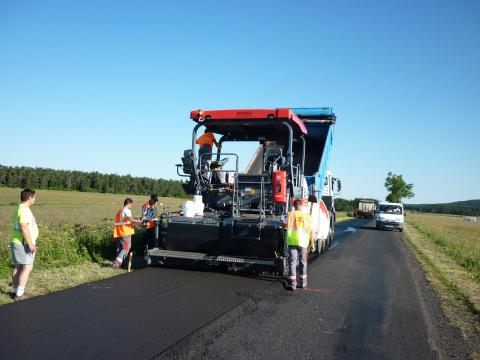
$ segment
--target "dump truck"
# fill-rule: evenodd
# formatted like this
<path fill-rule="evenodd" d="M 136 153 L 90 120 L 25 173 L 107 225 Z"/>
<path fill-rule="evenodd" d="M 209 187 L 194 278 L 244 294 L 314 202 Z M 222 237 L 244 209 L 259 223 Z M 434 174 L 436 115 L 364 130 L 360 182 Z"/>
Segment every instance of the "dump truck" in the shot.
<path fill-rule="evenodd" d="M 213 110 L 207 111 L 197 110 L 190 112 L 190 118 L 195 124 L 193 128 L 190 148 L 184 151 L 181 163 L 176 165 L 178 175 L 188 179 L 183 185 L 187 193 L 193 195 L 193 199 L 186 202 L 180 212 L 164 212 L 158 220 L 158 247 L 148 250 L 152 263 L 187 262 L 191 264 L 225 265 L 230 269 L 252 269 L 257 272 L 268 272 L 284 276 L 287 270 L 288 252 L 285 240 L 286 234 L 285 225 L 288 213 L 292 208 L 294 199 L 303 199 L 306 211 L 311 213 L 315 236 L 315 254 L 324 251 L 332 241 L 334 234 L 335 211 L 334 196 L 340 191 L 341 182 L 333 176 L 328 167 L 333 141 L 333 133 L 336 116 L 331 108 L 276 108 L 269 109 Z M 221 151 L 198 155 L 196 141 L 201 128 L 217 135 Z M 228 143 L 253 142 L 257 147 L 244 172 L 238 167 L 242 154 L 227 151 Z"/>
<path fill-rule="evenodd" d="M 373 219 L 375 216 L 376 207 L 376 203 L 372 200 L 360 200 L 358 206 L 359 207 L 354 210 L 355 217 L 364 218 L 369 218 Z"/>

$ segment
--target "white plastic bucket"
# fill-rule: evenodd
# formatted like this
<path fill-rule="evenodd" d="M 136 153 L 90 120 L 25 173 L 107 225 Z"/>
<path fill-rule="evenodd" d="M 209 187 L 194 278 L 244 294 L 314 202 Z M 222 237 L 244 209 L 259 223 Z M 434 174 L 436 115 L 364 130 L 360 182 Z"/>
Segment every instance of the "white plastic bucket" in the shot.
<path fill-rule="evenodd" d="M 201 195 L 195 195 L 194 197 L 193 204 L 194 212 L 194 216 L 203 216 L 204 206 L 205 206 L 202 200 L 203 200 Z"/>
<path fill-rule="evenodd" d="M 192 201 L 187 201 L 182 207 L 183 215 L 186 217 L 194 217 L 195 215 L 195 209 L 194 202 Z"/>

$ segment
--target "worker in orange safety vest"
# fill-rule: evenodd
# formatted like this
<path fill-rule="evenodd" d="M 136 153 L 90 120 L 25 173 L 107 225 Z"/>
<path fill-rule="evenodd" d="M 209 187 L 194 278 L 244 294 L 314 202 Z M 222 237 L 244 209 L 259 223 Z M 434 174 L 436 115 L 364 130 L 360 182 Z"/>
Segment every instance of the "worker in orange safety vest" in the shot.
<path fill-rule="evenodd" d="M 297 278 L 296 269 L 299 261 L 299 282 L 298 287 L 303 288 L 307 288 L 307 258 L 308 252 L 307 250 L 312 236 L 311 229 L 311 216 L 308 214 L 302 211 L 303 205 L 303 201 L 297 198 L 294 202 L 294 208 L 295 210 L 288 213 L 288 217 L 286 231 L 286 238 L 289 254 L 289 267 L 288 288 L 293 291 L 297 286 Z"/>
<path fill-rule="evenodd" d="M 114 232 L 113 236 L 116 241 L 116 257 L 113 266 L 119 268 L 122 264 L 127 256 L 130 250 L 131 246 L 131 237 L 134 233 L 133 223 L 141 224 L 143 222 L 141 220 L 133 219 L 131 209 L 133 205 L 133 201 L 131 198 L 127 198 L 124 200 L 124 204 L 123 208 L 119 209 L 116 214 Z"/>
<path fill-rule="evenodd" d="M 213 148 L 213 143 L 217 147 L 218 151 L 221 151 L 221 146 L 216 140 L 214 134 L 207 129 L 205 129 L 204 134 L 197 138 L 195 143 L 199 145 L 199 150 L 198 154 L 199 160 L 199 164 L 201 165 L 210 160 L 212 156 L 211 155 Z"/>

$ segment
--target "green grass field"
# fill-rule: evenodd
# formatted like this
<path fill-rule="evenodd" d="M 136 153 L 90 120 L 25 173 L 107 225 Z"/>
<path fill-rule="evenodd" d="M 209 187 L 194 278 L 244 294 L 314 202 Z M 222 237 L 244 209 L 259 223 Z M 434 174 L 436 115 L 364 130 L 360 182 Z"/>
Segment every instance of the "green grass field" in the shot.
<path fill-rule="evenodd" d="M 113 222 L 117 210 L 123 206 L 123 201 L 127 195 L 54 191 L 41 190 L 36 193 L 37 201 L 31 208 L 36 218 L 40 234 L 36 244 L 38 248 L 34 270 L 28 287 L 31 294 L 37 295 L 122 273 L 122 271 L 103 266 L 114 257 Z M 11 260 L 9 245 L 12 228 L 12 213 L 19 200 L 20 189 L 0 188 L 0 303 L 5 303 L 10 301 L 7 295 L 10 286 Z M 160 198 L 158 208 L 166 207 L 175 212 L 186 199 Z M 134 200 L 133 216 L 139 216 L 142 204 L 148 200 L 149 196 L 128 196 Z M 141 253 L 141 230 L 138 229 L 133 239 L 133 246 L 137 249 L 137 253 Z"/>
<path fill-rule="evenodd" d="M 336 214 L 336 221 L 339 222 L 347 220 L 352 218 L 350 213 L 345 211 L 337 211 Z"/>
<path fill-rule="evenodd" d="M 459 327 L 467 341 L 478 343 L 480 339 L 480 222 L 474 223 L 467 222 L 460 216 L 408 212 L 406 219 L 405 238 L 409 243 L 426 271 L 427 277 L 442 298 L 444 311 L 451 321 Z"/>
<path fill-rule="evenodd" d="M 116 211 L 123 206 L 123 201 L 127 196 L 133 199 L 134 203 L 133 212 L 134 217 L 140 215 L 141 206 L 150 198 L 147 196 L 116 194 L 109 194 L 67 191 L 37 190 L 36 193 L 37 200 L 32 209 L 38 223 L 51 225 L 98 224 L 105 220 L 110 220 L 114 219 Z M 20 189 L 0 188 L 0 224 L 10 224 L 12 213 L 19 200 Z M 183 203 L 186 199 L 166 198 L 160 198 L 156 206 L 160 209 L 162 206 L 158 204 L 161 203 L 172 211 L 178 210 L 179 205 Z"/>
<path fill-rule="evenodd" d="M 475 280 L 480 281 L 480 222 L 473 223 L 467 222 L 462 217 L 436 214 L 414 213 L 407 215 L 408 223 L 412 225 L 426 237 L 441 251 L 459 265 L 469 272 Z"/>

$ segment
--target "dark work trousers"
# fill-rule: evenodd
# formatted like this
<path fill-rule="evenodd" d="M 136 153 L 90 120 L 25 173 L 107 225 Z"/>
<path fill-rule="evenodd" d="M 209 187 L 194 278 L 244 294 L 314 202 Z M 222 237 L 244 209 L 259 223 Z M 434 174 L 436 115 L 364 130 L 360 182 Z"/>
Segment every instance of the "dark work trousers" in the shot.
<path fill-rule="evenodd" d="M 289 255 L 289 285 L 294 289 L 297 285 L 297 276 L 296 272 L 297 268 L 297 264 L 299 263 L 299 284 L 302 288 L 307 286 L 307 249 L 299 246 L 292 246 L 288 245 Z"/>
<path fill-rule="evenodd" d="M 199 150 L 198 157 L 199 155 L 199 166 L 201 167 L 202 164 L 207 162 L 207 161 L 211 160 L 212 156 L 211 154 L 212 152 L 212 148 L 210 145 L 206 144 L 207 145 L 203 145 Z M 207 154 L 209 155 L 200 156 L 203 154 Z"/>
<path fill-rule="evenodd" d="M 154 247 L 155 239 L 155 227 L 152 228 L 144 230 L 143 237 L 144 253 L 144 257 L 147 258 L 148 256 L 148 250 L 153 248 Z"/>

